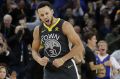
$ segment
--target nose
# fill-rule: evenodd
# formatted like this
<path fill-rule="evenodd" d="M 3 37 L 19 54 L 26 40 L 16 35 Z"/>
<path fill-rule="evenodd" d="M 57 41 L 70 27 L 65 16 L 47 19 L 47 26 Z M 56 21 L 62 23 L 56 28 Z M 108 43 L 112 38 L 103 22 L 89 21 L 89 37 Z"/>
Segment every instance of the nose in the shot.
<path fill-rule="evenodd" d="M 44 19 L 47 19 L 47 15 L 44 15 Z"/>

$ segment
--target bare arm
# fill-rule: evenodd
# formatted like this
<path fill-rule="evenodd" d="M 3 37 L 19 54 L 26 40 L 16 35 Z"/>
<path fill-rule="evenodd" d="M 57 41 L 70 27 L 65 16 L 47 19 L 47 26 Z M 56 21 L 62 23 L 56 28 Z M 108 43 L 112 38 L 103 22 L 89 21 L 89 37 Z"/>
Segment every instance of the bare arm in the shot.
<path fill-rule="evenodd" d="M 32 49 L 32 55 L 35 61 L 37 61 L 40 65 L 45 66 L 46 66 L 48 61 L 50 60 L 46 57 L 41 58 L 38 53 L 39 52 L 40 44 L 40 38 L 39 31 L 39 27 L 36 27 L 34 30 L 33 34 L 33 38 Z"/>
<path fill-rule="evenodd" d="M 83 45 L 80 38 L 76 33 L 74 30 L 73 26 L 69 23 L 68 22 L 64 22 L 62 27 L 63 33 L 67 36 L 68 40 L 75 46 L 69 51 L 71 52 L 69 52 L 64 56 L 60 58 L 56 59 L 53 61 L 53 65 L 57 67 L 57 68 L 61 66 L 68 60 L 76 56 L 77 56 L 78 59 L 78 56 L 80 60 L 83 59 L 83 49 L 84 51 Z"/>
<path fill-rule="evenodd" d="M 70 51 L 69 53 L 62 57 L 63 61 L 66 61 L 76 56 L 80 56 L 79 57 L 81 60 L 83 58 L 83 54 L 84 48 L 82 42 L 80 38 L 76 33 L 74 30 L 73 26 L 69 23 L 68 22 L 64 22 L 63 27 L 62 28 L 64 33 L 68 38 L 69 40 L 74 46 Z"/>
<path fill-rule="evenodd" d="M 102 64 L 95 65 L 94 62 L 90 62 L 89 65 L 90 65 L 90 69 L 94 71 L 94 70 L 103 69 L 104 65 Z"/>
<path fill-rule="evenodd" d="M 39 27 L 38 26 L 34 29 L 33 36 L 32 49 L 32 55 L 34 59 L 38 62 L 40 58 L 40 56 L 38 54 L 39 49 L 40 45 L 39 32 Z"/>

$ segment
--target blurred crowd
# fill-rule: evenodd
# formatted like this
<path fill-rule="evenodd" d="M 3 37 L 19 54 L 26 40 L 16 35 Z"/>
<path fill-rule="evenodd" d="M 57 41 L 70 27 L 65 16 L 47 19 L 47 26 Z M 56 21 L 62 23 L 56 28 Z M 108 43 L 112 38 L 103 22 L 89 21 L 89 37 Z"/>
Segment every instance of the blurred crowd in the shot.
<path fill-rule="evenodd" d="M 41 66 L 33 60 L 31 53 L 31 47 L 33 36 L 32 38 L 32 33 L 34 29 L 34 27 L 41 24 L 41 23 L 37 14 L 36 9 L 40 1 L 48 1 L 53 5 L 54 11 L 54 15 L 55 17 L 59 17 L 65 20 L 70 22 L 73 26 L 78 35 L 82 38 L 84 44 L 86 47 L 85 34 L 90 31 L 96 33 L 97 39 L 98 41 L 103 40 L 105 40 L 107 44 L 108 48 L 106 51 L 109 55 L 114 57 L 119 64 L 120 64 L 120 13 L 120 0 L 0 0 L 0 79 L 4 79 L 2 75 L 1 74 L 3 68 L 3 72 L 5 71 L 7 75 L 5 77 L 8 79 L 7 76 L 11 79 L 16 79 L 14 78 L 21 79 L 42 79 L 43 73 L 42 71 L 43 67 Z M 42 52 L 42 51 L 43 50 L 39 51 Z M 114 53 L 118 52 L 117 53 L 117 54 Z M 120 69 L 120 67 L 117 68 Z M 78 68 L 78 69 L 82 70 L 79 68 Z"/>

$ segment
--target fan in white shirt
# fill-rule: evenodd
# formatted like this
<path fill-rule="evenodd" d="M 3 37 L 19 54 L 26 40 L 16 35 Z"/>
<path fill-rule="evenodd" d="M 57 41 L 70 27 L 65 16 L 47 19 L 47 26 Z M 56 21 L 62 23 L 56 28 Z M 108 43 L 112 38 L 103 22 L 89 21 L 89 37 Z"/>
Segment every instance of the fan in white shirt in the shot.
<path fill-rule="evenodd" d="M 120 49 L 115 51 L 111 54 L 111 57 L 114 57 L 120 65 Z M 118 71 L 115 73 L 119 73 L 114 75 L 113 74 L 113 79 L 120 79 L 120 68 L 116 70 Z"/>

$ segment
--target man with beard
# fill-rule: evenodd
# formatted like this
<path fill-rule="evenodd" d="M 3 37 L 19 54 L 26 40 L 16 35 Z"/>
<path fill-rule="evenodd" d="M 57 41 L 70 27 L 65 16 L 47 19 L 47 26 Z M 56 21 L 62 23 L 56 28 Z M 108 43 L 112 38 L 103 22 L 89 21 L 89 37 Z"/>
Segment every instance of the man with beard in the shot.
<path fill-rule="evenodd" d="M 32 45 L 32 55 L 35 60 L 41 65 L 44 66 L 44 78 L 42 79 L 79 79 L 78 74 L 78 72 L 75 63 L 72 58 L 77 56 L 77 58 L 82 59 L 82 53 L 84 49 L 82 44 L 81 40 L 74 30 L 72 25 L 68 22 L 63 20 L 64 19 L 56 18 L 53 15 L 54 12 L 52 6 L 49 2 L 45 1 L 44 1 L 40 3 L 37 9 L 38 14 L 40 19 L 43 23 L 40 27 L 38 26 L 34 29 L 33 36 L 34 39 Z M 37 52 L 39 51 L 39 47 L 40 49 L 42 45 L 44 49 L 44 57 L 40 57 Z M 71 50 L 69 49 L 68 40 L 74 45 L 74 46 Z"/>

